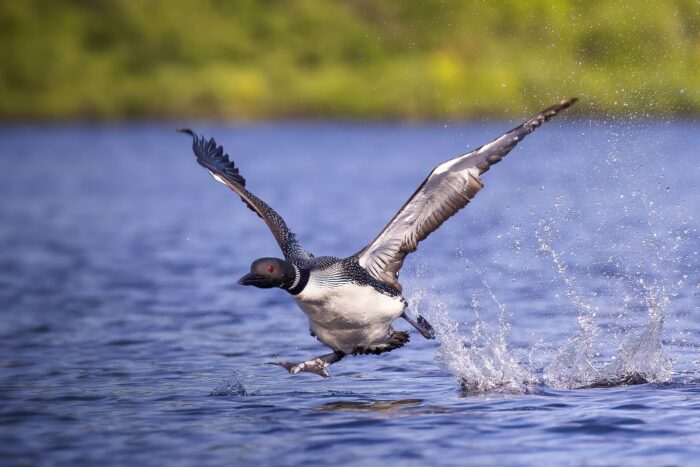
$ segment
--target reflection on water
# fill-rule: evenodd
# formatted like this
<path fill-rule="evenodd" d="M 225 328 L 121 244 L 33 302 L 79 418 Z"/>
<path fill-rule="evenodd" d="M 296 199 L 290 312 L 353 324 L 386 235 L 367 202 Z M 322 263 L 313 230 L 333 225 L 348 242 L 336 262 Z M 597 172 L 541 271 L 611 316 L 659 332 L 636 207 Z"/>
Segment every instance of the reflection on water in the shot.
<path fill-rule="evenodd" d="M 314 409 L 317 412 L 353 411 L 366 412 L 394 412 L 401 409 L 421 404 L 424 401 L 420 399 L 406 399 L 402 400 L 380 400 L 367 402 L 351 401 L 339 401 L 326 403 L 321 407 Z"/>
<path fill-rule="evenodd" d="M 11 464 L 136 464 L 255 465 L 324 463 L 377 464 L 389 459 L 408 464 L 530 464 L 611 463 L 690 464 L 698 458 L 700 354 L 698 206 L 700 129 L 693 123 L 609 126 L 561 119 L 539 130 L 484 176 L 486 187 L 468 207 L 429 237 L 407 261 L 400 277 L 412 308 L 428 318 L 440 333 L 439 341 L 426 341 L 416 334 L 405 348 L 379 356 L 346 358 L 333 367 L 333 378 L 289 374 L 265 362 L 302 360 L 324 352 L 293 300 L 281 291 L 236 287 L 235 282 L 257 257 L 280 255 L 268 230 L 227 189 L 215 183 L 193 162 L 188 140 L 164 125 L 6 127 L 0 130 L 0 311 L 0 458 Z M 223 142 L 254 191 L 278 210 L 308 248 L 316 254 L 350 255 L 370 241 L 437 163 L 487 141 L 513 124 L 479 125 L 342 125 L 318 123 L 229 126 L 191 125 Z"/>

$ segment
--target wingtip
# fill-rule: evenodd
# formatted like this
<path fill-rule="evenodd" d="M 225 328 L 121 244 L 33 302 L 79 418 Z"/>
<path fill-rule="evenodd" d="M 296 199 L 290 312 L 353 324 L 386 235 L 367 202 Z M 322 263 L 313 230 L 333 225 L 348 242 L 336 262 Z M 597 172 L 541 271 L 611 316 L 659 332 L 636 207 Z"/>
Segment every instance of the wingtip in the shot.
<path fill-rule="evenodd" d="M 579 100 L 577 97 L 572 97 L 562 101 L 561 103 L 567 107 L 571 106 Z"/>
<path fill-rule="evenodd" d="M 188 128 L 177 128 L 176 131 L 180 133 L 183 133 L 188 134 L 194 138 L 196 136 L 193 130 L 192 130 Z"/>
<path fill-rule="evenodd" d="M 565 109 L 569 107 L 578 101 L 578 97 L 573 97 L 571 98 L 565 99 L 561 101 L 555 106 L 554 106 L 557 110 L 561 110 Z"/>
<path fill-rule="evenodd" d="M 547 121 L 554 116 L 560 112 L 566 109 L 578 101 L 578 98 L 575 97 L 562 100 L 558 103 L 547 108 L 540 112 L 536 118 L 544 117 L 545 121 Z"/>

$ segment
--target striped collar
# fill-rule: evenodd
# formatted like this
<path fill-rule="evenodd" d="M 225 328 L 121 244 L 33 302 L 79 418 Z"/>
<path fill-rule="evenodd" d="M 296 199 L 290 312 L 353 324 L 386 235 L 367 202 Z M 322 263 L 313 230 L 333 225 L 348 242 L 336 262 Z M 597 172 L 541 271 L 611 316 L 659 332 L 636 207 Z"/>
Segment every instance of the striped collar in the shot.
<path fill-rule="evenodd" d="M 295 272 L 295 277 L 294 281 L 290 287 L 290 290 L 294 289 L 298 286 L 301 279 L 301 276 L 299 268 L 294 264 L 292 264 L 294 268 Z"/>
<path fill-rule="evenodd" d="M 293 295 L 297 295 L 304 289 L 308 282 L 310 277 L 310 272 L 303 268 L 301 270 L 296 264 L 292 263 L 295 273 L 294 282 L 288 287 L 285 289 Z"/>

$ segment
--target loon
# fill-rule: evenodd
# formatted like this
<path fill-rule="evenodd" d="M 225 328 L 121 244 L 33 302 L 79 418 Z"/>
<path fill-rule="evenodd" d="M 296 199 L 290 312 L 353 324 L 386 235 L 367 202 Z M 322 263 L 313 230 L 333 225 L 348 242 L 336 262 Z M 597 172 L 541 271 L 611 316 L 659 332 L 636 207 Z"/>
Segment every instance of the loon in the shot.
<path fill-rule="evenodd" d="M 373 240 L 359 252 L 347 258 L 324 256 L 316 257 L 303 248 L 282 217 L 267 204 L 248 190 L 245 180 L 234 163 L 213 138 L 208 140 L 187 128 L 177 130 L 193 137 L 192 148 L 198 162 L 217 181 L 229 187 L 268 225 L 285 258 L 261 258 L 254 261 L 249 272 L 237 282 L 242 285 L 263 288 L 282 288 L 291 294 L 308 318 L 311 335 L 331 349 L 330 353 L 298 363 L 288 362 L 275 362 L 293 375 L 303 371 L 330 378 L 328 367 L 349 355 L 379 354 L 403 347 L 409 340 L 408 332 L 395 330 L 391 323 L 402 317 L 426 339 L 435 339 L 434 329 L 424 317 L 409 313 L 398 278 L 405 257 L 417 249 L 418 243 L 466 205 L 484 187 L 480 176 L 512 150 L 522 138 L 577 100 L 572 97 L 549 107 L 491 142 L 468 153 L 449 160 L 435 167 L 406 203 Z"/>

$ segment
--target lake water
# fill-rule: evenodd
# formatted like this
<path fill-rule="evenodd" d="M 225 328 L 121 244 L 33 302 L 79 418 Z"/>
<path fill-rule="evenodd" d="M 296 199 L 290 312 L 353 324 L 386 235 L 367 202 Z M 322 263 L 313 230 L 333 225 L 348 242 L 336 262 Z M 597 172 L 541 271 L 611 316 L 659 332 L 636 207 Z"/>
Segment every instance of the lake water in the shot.
<path fill-rule="evenodd" d="M 365 465 L 544 464 L 636 465 L 696 463 L 700 456 L 700 206 L 700 124 L 691 122 L 588 122 L 564 115 L 536 131 L 483 177 L 486 187 L 471 204 L 437 231 L 406 261 L 401 278 L 408 302 L 437 328 L 438 339 L 428 342 L 414 332 L 408 346 L 384 355 L 347 358 L 332 367 L 330 380 L 307 374 L 292 375 L 266 362 L 305 359 L 327 352 L 309 333 L 306 319 L 287 293 L 234 285 L 255 258 L 280 255 L 265 225 L 222 185 L 216 183 L 194 162 L 189 139 L 169 124 L 0 126 L 0 457 L 3 465 L 286 465 L 308 463 Z M 371 240 L 437 163 L 489 141 L 517 122 L 421 124 L 340 124 L 311 122 L 238 125 L 192 123 L 193 127 L 224 144 L 254 192 L 278 210 L 308 249 L 317 255 L 349 256 Z"/>

